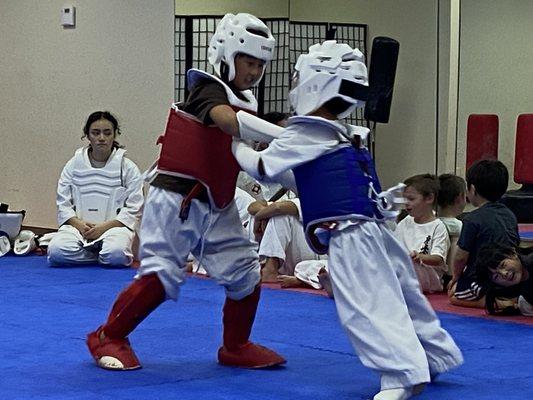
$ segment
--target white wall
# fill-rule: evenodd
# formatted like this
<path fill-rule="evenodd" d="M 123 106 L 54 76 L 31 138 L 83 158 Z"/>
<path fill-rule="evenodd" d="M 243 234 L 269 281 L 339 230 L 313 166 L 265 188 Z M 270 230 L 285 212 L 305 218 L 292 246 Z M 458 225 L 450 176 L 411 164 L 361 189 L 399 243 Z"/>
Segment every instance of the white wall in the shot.
<path fill-rule="evenodd" d="M 272 17 L 288 17 L 289 0 L 271 0 L 267 1 L 261 0 L 197 0 L 193 1 L 187 0 L 175 0 L 176 10 L 176 15 L 222 15 L 226 13 L 232 13 L 247 12 L 263 18 Z"/>
<path fill-rule="evenodd" d="M 388 36 L 400 41 L 400 51 L 389 125 L 378 124 L 376 139 L 376 160 L 377 168 L 384 186 L 390 185 L 402 180 L 411 175 L 426 172 L 436 172 L 436 124 L 437 14 L 437 2 L 426 0 L 337 0 L 333 3 L 320 0 L 290 0 L 290 18 L 299 21 L 313 20 L 335 22 L 363 23 L 369 26 L 369 47 L 374 36 Z"/>
<path fill-rule="evenodd" d="M 0 4 L 0 135 L 0 201 L 10 204 L 13 209 L 27 209 L 26 225 L 55 227 L 55 189 L 61 168 L 79 146 L 82 127 L 88 114 L 101 108 L 114 112 L 122 123 L 123 136 L 120 141 L 127 146 L 130 156 L 144 170 L 157 155 L 156 138 L 164 128 L 168 106 L 173 99 L 174 73 L 174 14 L 216 14 L 245 11 L 264 17 L 289 16 L 295 20 L 363 23 L 369 25 L 369 40 L 378 35 L 390 36 L 400 41 L 400 54 L 390 124 L 377 126 L 377 165 L 384 185 L 392 184 L 410 175 L 427 171 L 449 171 L 455 164 L 455 135 L 457 133 L 458 173 L 464 165 L 466 120 L 470 113 L 497 113 L 500 117 L 500 157 L 511 169 L 513 162 L 515 121 L 518 113 L 533 112 L 533 85 L 530 76 L 533 54 L 531 43 L 533 36 L 533 2 L 529 0 L 337 0 L 330 2 L 315 0 L 232 1 L 138 0 L 98 0 L 71 2 L 77 9 L 77 26 L 73 29 L 64 29 L 59 25 L 60 11 L 65 2 L 57 0 L 2 0 Z M 455 130 L 454 96 L 458 96 L 458 124 Z M 460 46 L 460 64 L 456 69 L 457 47 Z M 454 69 L 459 71 L 459 85 L 455 84 Z"/>
<path fill-rule="evenodd" d="M 533 55 L 533 0 L 509 0 L 497 1 L 475 0 L 461 0 L 460 62 L 459 89 L 458 159 L 459 165 L 464 169 L 466 157 L 465 140 L 468 114 L 477 113 L 493 113 L 498 115 L 500 120 L 499 151 L 499 158 L 512 172 L 514 164 L 514 142 L 517 116 L 521 113 L 533 113 L 533 81 L 532 77 Z"/>
<path fill-rule="evenodd" d="M 64 164 L 81 144 L 82 127 L 88 115 L 94 111 L 104 109 L 115 113 L 122 125 L 123 135 L 119 141 L 127 146 L 130 157 L 145 169 L 153 160 L 158 152 L 154 142 L 164 128 L 168 106 L 173 101 L 173 62 L 174 0 L 151 0 L 149 8 L 145 0 L 98 0 L 69 2 L 76 7 L 76 28 L 67 30 L 60 26 L 60 11 L 65 2 L 61 0 L 2 0 L 0 4 L 0 131 L 2 139 L 0 149 L 0 201 L 10 204 L 12 209 L 27 209 L 26 225 L 56 227 L 55 195 L 58 176 Z"/>
<path fill-rule="evenodd" d="M 438 49 L 439 53 L 438 86 L 438 150 L 437 173 L 458 173 L 463 176 L 464 172 L 457 168 L 457 121 L 459 61 L 460 31 L 460 0 L 439 0 L 439 42 Z"/>

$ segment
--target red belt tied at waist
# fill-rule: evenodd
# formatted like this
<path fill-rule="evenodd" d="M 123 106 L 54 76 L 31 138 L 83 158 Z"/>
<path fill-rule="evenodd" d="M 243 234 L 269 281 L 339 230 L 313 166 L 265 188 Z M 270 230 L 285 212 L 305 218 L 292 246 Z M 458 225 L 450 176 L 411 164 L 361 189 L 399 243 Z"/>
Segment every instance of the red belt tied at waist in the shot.
<path fill-rule="evenodd" d="M 176 108 L 171 108 L 168 118 L 165 133 L 158 138 L 157 143 L 162 145 L 157 165 L 158 171 L 162 174 L 198 180 L 198 182 L 183 200 L 180 215 L 185 220 L 191 200 L 201 193 L 205 186 L 211 203 L 216 209 L 222 209 L 229 205 L 234 197 L 237 178 L 240 168 L 231 151 L 232 137 L 216 127 L 210 127 L 203 124 L 195 117 Z"/>

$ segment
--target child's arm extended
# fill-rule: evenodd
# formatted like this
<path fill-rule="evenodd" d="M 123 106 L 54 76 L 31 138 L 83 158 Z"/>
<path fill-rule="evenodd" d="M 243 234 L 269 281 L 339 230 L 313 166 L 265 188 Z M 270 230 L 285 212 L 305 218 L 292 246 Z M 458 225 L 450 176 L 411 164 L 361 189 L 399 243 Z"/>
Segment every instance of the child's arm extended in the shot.
<path fill-rule="evenodd" d="M 278 174 L 271 176 L 267 176 L 261 155 L 264 152 L 257 152 L 247 144 L 240 140 L 234 140 L 232 146 L 232 150 L 235 157 L 243 170 L 256 179 L 260 181 L 267 179 L 271 182 L 275 182 L 279 183 L 284 187 L 289 189 L 296 193 L 297 193 L 296 182 L 295 184 L 294 176 L 289 166 L 281 167 L 278 166 L 279 172 Z"/>
<path fill-rule="evenodd" d="M 283 131 L 279 137 L 272 141 L 270 145 L 266 150 L 259 152 L 254 151 L 248 144 L 241 141 L 234 141 L 232 148 L 234 156 L 245 171 L 256 179 L 262 180 L 266 177 L 279 182 L 278 176 L 287 171 L 316 158 L 339 145 L 338 135 L 333 130 L 324 130 L 320 125 L 306 124 L 290 124 Z M 283 187 L 292 189 L 292 187 L 280 182 Z"/>
<path fill-rule="evenodd" d="M 217 105 L 212 108 L 209 113 L 210 117 L 217 126 L 224 132 L 230 135 L 235 137 L 239 137 L 239 126 L 235 111 L 228 105 Z"/>
<path fill-rule="evenodd" d="M 274 124 L 270 123 L 255 116 L 245 111 L 238 111 L 237 113 L 228 105 L 216 105 L 209 111 L 209 115 L 213 122 L 224 132 L 234 137 L 265 143 L 269 143 L 280 135 L 283 130 L 283 128 Z"/>

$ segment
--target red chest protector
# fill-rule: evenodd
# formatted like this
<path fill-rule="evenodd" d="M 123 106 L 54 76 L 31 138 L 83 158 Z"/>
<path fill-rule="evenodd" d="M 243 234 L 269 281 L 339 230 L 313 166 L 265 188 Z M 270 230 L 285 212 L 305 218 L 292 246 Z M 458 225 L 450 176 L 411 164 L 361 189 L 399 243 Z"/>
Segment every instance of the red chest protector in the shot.
<path fill-rule="evenodd" d="M 205 125 L 195 117 L 180 110 L 174 106 L 170 111 L 164 135 L 160 136 L 158 140 L 162 145 L 157 167 L 160 172 L 164 174 L 196 179 L 206 187 L 211 204 L 218 209 L 225 208 L 234 198 L 237 178 L 240 168 L 231 151 L 232 137 L 224 133 L 217 127 L 210 127 Z M 186 75 L 190 86 L 194 86 L 200 80 L 204 79 L 217 81 L 223 86 L 231 106 L 236 112 L 242 109 L 255 114 L 257 103 L 251 91 L 240 92 L 250 101 L 246 103 L 239 99 L 224 82 L 217 77 L 196 69 L 190 69 Z"/>
<path fill-rule="evenodd" d="M 160 172 L 164 174 L 184 177 L 198 180 L 206 187 L 212 204 L 219 209 L 225 208 L 234 199 L 237 178 L 240 168 L 231 151 L 232 137 L 224 133 L 217 127 L 207 127 L 193 116 L 177 109 L 171 109 L 169 115 L 164 135 L 160 136 L 157 142 L 162 144 L 157 167 Z"/>

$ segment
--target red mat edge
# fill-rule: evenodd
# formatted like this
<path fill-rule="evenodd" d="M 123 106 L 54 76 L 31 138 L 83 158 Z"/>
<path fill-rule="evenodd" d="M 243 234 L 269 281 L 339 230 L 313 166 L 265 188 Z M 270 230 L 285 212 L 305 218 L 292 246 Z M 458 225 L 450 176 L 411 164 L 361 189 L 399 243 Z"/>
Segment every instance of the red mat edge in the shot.
<path fill-rule="evenodd" d="M 495 316 L 487 314 L 485 310 L 481 309 L 461 307 L 450 304 L 446 293 L 433 293 L 426 296 L 435 311 L 468 317 L 481 318 L 489 320 L 507 322 L 512 322 L 520 324 L 533 325 L 533 318 L 524 316 Z M 267 289 L 288 291 L 302 293 L 327 297 L 327 293 L 323 290 L 317 290 L 310 288 L 281 288 L 280 284 L 274 283 L 264 283 L 260 286 Z M 191 274 L 191 275 L 200 279 L 210 279 L 206 276 L 201 274 Z"/>

